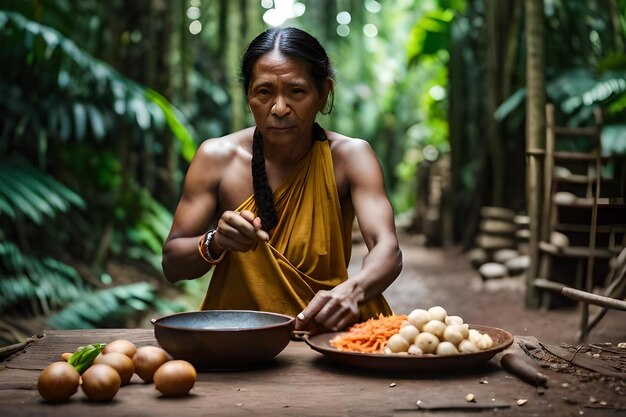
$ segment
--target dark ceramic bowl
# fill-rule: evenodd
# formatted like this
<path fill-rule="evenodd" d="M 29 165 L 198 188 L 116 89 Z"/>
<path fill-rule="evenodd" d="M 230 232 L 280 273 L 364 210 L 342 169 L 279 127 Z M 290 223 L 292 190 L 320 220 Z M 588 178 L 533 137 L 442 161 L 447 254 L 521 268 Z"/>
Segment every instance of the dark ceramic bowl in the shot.
<path fill-rule="evenodd" d="M 295 319 L 289 316 L 275 313 L 243 310 L 208 310 L 179 313 L 152 320 L 154 327 L 156 340 L 173 358 L 185 360 L 193 364 L 197 370 L 234 370 L 258 367 L 268 363 L 280 353 L 289 343 Z"/>

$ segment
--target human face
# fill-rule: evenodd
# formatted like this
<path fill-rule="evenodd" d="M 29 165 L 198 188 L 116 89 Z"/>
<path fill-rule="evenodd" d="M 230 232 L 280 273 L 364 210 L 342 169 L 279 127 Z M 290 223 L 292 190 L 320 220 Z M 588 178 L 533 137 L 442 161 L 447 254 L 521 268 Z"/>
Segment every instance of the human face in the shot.
<path fill-rule="evenodd" d="M 310 68 L 307 62 L 297 58 L 289 57 L 276 50 L 272 50 L 260 57 L 254 65 L 248 95 L 248 103 L 253 114 L 256 124 L 268 144 L 274 143 L 281 145 L 302 143 L 306 144 L 310 143 L 312 127 L 318 111 L 323 110 L 328 93 L 329 85 L 328 81 L 324 93 L 318 90 L 310 74 Z"/>

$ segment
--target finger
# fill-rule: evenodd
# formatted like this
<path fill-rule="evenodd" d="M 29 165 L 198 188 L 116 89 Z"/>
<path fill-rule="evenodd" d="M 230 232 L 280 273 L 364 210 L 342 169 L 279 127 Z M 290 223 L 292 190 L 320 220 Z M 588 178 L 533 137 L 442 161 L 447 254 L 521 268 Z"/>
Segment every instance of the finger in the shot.
<path fill-rule="evenodd" d="M 260 218 L 261 217 L 255 217 L 252 222 L 253 225 L 255 229 L 257 238 L 263 241 L 269 241 L 269 234 L 265 231 L 262 228 L 262 222 Z"/>
<path fill-rule="evenodd" d="M 226 250 L 231 250 L 235 251 L 246 252 L 254 247 L 254 243 L 249 241 L 240 241 L 229 237 L 224 234 L 220 234 L 220 239 L 218 243 L 220 246 Z"/>
<path fill-rule="evenodd" d="M 329 300 L 329 291 L 323 290 L 319 290 L 315 295 L 304 310 L 296 317 L 305 324 L 306 324 L 313 320 L 318 322 L 317 317 L 319 313 L 326 305 Z"/>
<path fill-rule="evenodd" d="M 296 318 L 295 330 L 307 331 L 311 335 L 317 334 L 325 331 L 325 329 L 317 325 L 318 324 L 314 321 L 309 322 L 305 324 L 300 321 Z"/>
<path fill-rule="evenodd" d="M 358 307 L 349 302 L 345 302 L 341 304 L 343 308 L 339 310 L 332 316 L 329 319 L 324 325 L 330 328 L 334 331 L 339 331 L 344 329 L 350 324 L 354 323 L 358 317 L 359 312 Z"/>
<path fill-rule="evenodd" d="M 248 237 L 239 230 L 235 228 L 231 225 L 225 222 L 220 221 L 215 237 L 218 245 L 225 249 L 240 251 L 245 252 L 253 248 L 256 244 L 257 240 L 254 236 L 254 231 L 253 234 L 253 238 Z"/>
<path fill-rule="evenodd" d="M 242 210 L 244 211 L 240 212 L 240 216 L 246 220 L 251 223 L 253 223 L 256 217 L 251 211 L 247 210 Z"/>
<path fill-rule="evenodd" d="M 257 230 L 256 233 L 257 238 L 261 240 L 266 242 L 269 241 L 270 236 L 269 235 L 266 231 L 262 230 Z"/>
<path fill-rule="evenodd" d="M 223 231 L 225 235 L 234 240 L 247 244 L 253 243 L 251 242 L 257 239 L 255 229 L 251 221 L 240 215 L 236 214 L 235 216 L 222 216 L 218 225 L 219 229 Z"/>
<path fill-rule="evenodd" d="M 339 314 L 341 314 L 344 309 L 340 300 L 335 298 L 331 298 L 329 297 L 326 301 L 321 309 L 316 313 L 315 320 L 319 323 L 325 323 L 327 324 L 331 322 L 333 317 Z"/>

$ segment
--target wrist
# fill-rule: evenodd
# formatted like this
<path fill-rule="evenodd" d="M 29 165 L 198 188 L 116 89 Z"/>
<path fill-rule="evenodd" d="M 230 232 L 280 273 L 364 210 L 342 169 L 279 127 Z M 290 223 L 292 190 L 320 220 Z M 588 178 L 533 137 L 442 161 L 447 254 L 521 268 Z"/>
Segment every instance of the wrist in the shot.
<path fill-rule="evenodd" d="M 210 259 L 221 259 L 226 251 L 225 248 L 220 245 L 217 238 L 218 234 L 219 228 L 216 228 L 213 232 L 211 237 L 208 242 L 207 248 L 208 254 Z M 210 232 L 210 231 L 206 233 L 208 234 Z"/>
<path fill-rule="evenodd" d="M 220 255 L 216 258 L 214 258 L 210 249 L 212 245 L 215 247 L 214 237 L 217 231 L 216 229 L 211 229 L 201 236 L 198 243 L 198 249 L 199 253 L 203 260 L 212 265 L 214 265 L 222 261 L 224 257 L 226 251 L 222 248 Z"/>

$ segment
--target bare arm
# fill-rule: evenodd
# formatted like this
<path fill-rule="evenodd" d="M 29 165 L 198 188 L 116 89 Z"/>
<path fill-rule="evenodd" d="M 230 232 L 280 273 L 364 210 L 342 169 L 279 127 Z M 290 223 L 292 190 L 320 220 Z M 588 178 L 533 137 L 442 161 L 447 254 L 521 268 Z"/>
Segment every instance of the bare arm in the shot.
<path fill-rule="evenodd" d="M 223 175 L 229 174 L 237 175 L 238 170 L 232 168 L 233 161 L 237 158 L 239 150 L 236 145 L 223 138 L 206 141 L 201 145 L 192 162 L 186 175 L 181 199 L 175 213 L 171 230 L 163 248 L 162 266 L 166 278 L 172 282 L 181 280 L 198 278 L 208 272 L 212 265 L 203 260 L 198 250 L 198 243 L 212 225 L 217 225 L 217 231 L 212 240 L 209 250 L 215 260 L 226 250 L 247 251 L 256 245 L 259 239 L 265 240 L 269 238 L 266 233 L 260 230 L 261 226 L 260 220 L 250 212 L 246 211 L 239 213 L 230 209 L 220 213 L 219 191 Z"/>
<path fill-rule="evenodd" d="M 223 165 L 225 157 L 215 153 L 215 144 L 205 141 L 198 150 L 191 163 L 185 178 L 182 195 L 175 213 L 172 226 L 163 248 L 163 255 L 162 264 L 164 273 L 167 279 L 173 282 L 181 280 L 200 277 L 210 269 L 210 265 L 201 258 L 198 251 L 198 242 L 213 223 L 217 205 L 217 191 L 220 179 L 220 171 L 218 167 Z"/>
<path fill-rule="evenodd" d="M 361 270 L 346 281 L 329 291 L 320 291 L 300 315 L 297 326 L 304 329 L 312 319 L 318 325 L 328 329 L 340 329 L 354 322 L 358 315 L 358 305 L 382 293 L 398 276 L 402 267 L 402 258 L 397 239 L 392 207 L 385 191 L 382 170 L 375 154 L 367 142 L 360 140 L 352 139 L 339 144 L 345 149 L 340 149 L 338 155 L 347 155 L 340 158 L 340 164 L 336 171 L 348 181 L 351 199 L 368 252 L 364 259 Z"/>

